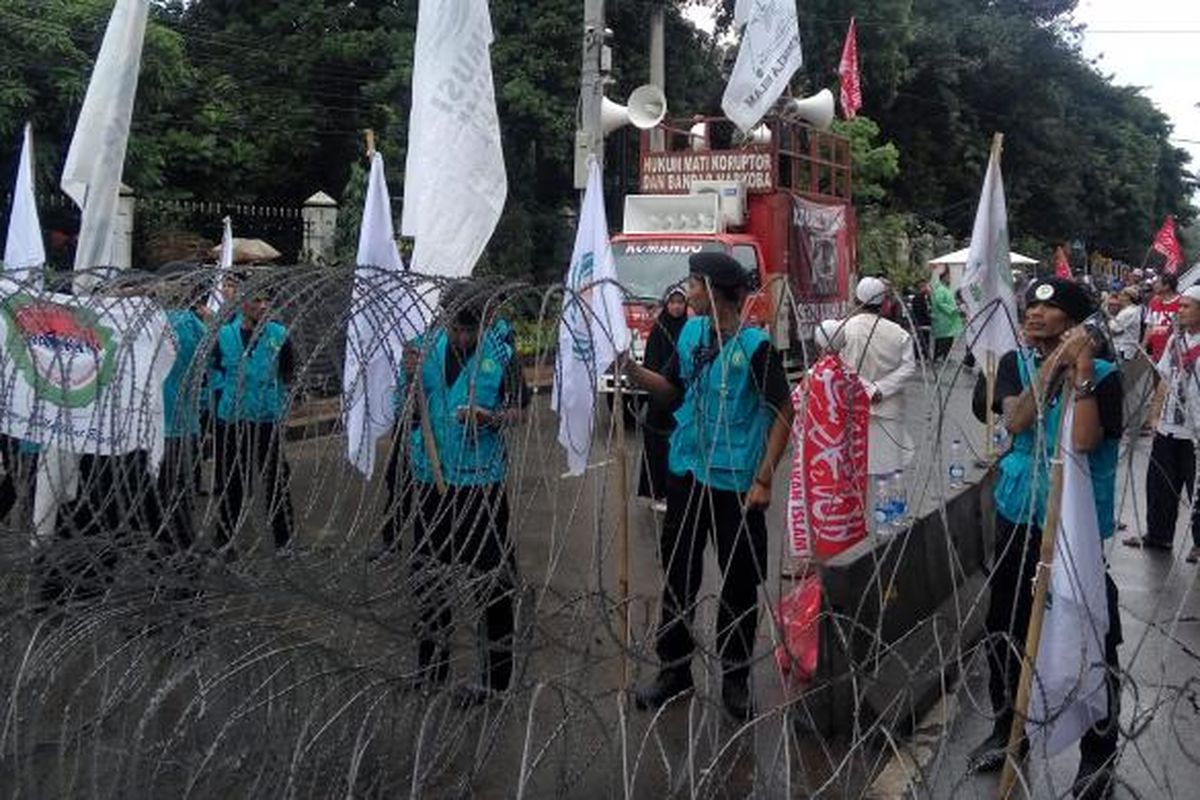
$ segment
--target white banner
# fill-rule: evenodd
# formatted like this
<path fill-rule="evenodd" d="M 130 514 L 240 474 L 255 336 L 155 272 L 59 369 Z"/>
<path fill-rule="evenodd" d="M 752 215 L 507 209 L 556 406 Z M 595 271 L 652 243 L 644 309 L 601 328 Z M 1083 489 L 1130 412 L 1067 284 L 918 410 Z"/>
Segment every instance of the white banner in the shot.
<path fill-rule="evenodd" d="M 34 188 L 32 126 L 27 124 L 24 130 L 24 139 L 13 194 L 13 201 L 4 254 L 4 268 L 9 271 L 25 270 L 43 267 L 46 261 L 45 253 Z"/>
<path fill-rule="evenodd" d="M 376 444 L 380 437 L 390 432 L 395 420 L 394 394 L 404 343 L 424 330 L 428 315 L 408 285 L 398 278 L 404 267 L 396 245 L 383 157 L 374 153 L 363 213 L 357 255 L 357 264 L 343 376 L 343 398 L 348 459 L 368 478 L 373 474 Z"/>
<path fill-rule="evenodd" d="M 100 266 L 112 266 L 114 225 L 116 220 L 119 190 L 137 87 L 148 9 L 147 0 L 117 0 L 92 74 L 61 178 L 61 188 L 82 211 L 81 229 L 76 249 L 75 270 L 84 270 Z"/>
<path fill-rule="evenodd" d="M 560 326 L 552 404 L 560 419 L 558 440 L 566 450 L 569 475 L 581 475 L 586 468 L 591 444 L 597 380 L 613 364 L 616 354 L 629 348 L 630 336 L 624 314 L 622 291 L 616 283 L 615 265 L 609 240 L 600 168 L 595 158 L 590 158 L 587 187 L 580 214 L 576 240 L 566 281 L 563 313 Z"/>
<path fill-rule="evenodd" d="M 1035 752 L 1043 746 L 1051 757 L 1080 739 L 1086 730 L 1108 716 L 1104 642 L 1109 628 L 1104 561 L 1088 455 L 1074 451 L 1071 440 L 1074 408 L 1070 405 L 1062 416 L 1064 468 L 1061 513 L 1045 613 L 1033 681 L 1026 731 Z"/>
<path fill-rule="evenodd" d="M 735 10 L 735 24 L 743 27 L 737 59 L 722 100 L 722 108 L 726 116 L 746 132 L 754 128 L 783 93 L 793 75 L 803 62 L 795 0 L 738 0 Z"/>
<path fill-rule="evenodd" d="M 0 407 L 0 433 L 73 454 L 115 455 L 147 449 L 152 468 L 161 461 L 164 431 L 163 383 L 175 360 L 175 345 L 166 316 L 158 306 L 145 298 L 79 297 L 57 294 L 30 294 L 8 280 L 0 282 L 0 385 L 5 387 L 5 401 Z"/>
<path fill-rule="evenodd" d="M 493 33 L 486 0 L 420 0 L 413 77 L 413 95 L 405 179 L 402 233 L 415 238 L 412 269 L 423 274 L 456 277 L 469 276 L 494 231 L 506 201 L 507 184 L 494 91 L 489 49 Z"/>
<path fill-rule="evenodd" d="M 990 350 L 997 358 L 1017 348 L 1016 333 L 1018 322 L 1013 286 L 1005 196 L 1000 166 L 1000 149 L 998 144 L 993 146 L 976 215 L 967 261 L 962 280 L 962 295 L 968 311 L 966 344 L 979 359 Z"/>

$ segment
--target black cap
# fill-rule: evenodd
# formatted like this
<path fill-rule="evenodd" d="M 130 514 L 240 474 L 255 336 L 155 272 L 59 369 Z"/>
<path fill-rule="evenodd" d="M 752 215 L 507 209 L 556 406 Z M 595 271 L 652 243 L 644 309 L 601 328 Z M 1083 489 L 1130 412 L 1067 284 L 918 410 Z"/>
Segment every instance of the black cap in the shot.
<path fill-rule="evenodd" d="M 1061 309 L 1075 322 L 1081 322 L 1095 312 L 1096 308 L 1091 296 L 1085 288 L 1074 281 L 1063 278 L 1053 277 L 1038 280 L 1030 284 L 1026 291 L 1026 302 L 1029 307 L 1038 304 L 1045 304 Z"/>
<path fill-rule="evenodd" d="M 697 275 L 705 277 L 713 287 L 728 289 L 742 288 L 748 286 L 749 275 L 739 262 L 724 252 L 702 252 L 694 254 L 689 257 L 689 268 L 691 273 Z"/>

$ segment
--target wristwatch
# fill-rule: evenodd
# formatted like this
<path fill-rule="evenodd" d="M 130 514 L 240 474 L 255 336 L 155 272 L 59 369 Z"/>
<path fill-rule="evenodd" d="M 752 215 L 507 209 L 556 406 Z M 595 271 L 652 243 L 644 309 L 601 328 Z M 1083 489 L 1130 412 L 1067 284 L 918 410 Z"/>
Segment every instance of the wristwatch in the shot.
<path fill-rule="evenodd" d="M 1078 400 L 1094 396 L 1096 386 L 1093 380 L 1088 379 L 1083 381 L 1075 386 L 1075 399 Z"/>

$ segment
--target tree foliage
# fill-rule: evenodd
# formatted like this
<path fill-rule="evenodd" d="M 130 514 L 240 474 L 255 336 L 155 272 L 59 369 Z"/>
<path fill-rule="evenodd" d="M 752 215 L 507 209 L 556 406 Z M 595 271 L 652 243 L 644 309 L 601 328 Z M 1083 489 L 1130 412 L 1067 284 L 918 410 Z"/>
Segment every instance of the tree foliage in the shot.
<path fill-rule="evenodd" d="M 849 16 L 857 15 L 866 118 L 843 128 L 853 140 L 862 233 L 905 231 L 910 238 L 944 230 L 967 236 L 993 131 L 1005 132 L 1004 165 L 1013 236 L 1037 240 L 1048 249 L 1058 241 L 1081 239 L 1092 249 L 1137 262 L 1163 215 L 1173 212 L 1185 228 L 1194 218 L 1186 153 L 1171 144 L 1169 121 L 1137 90 L 1116 86 L 1082 58 L 1071 18 L 1074 0 L 809 0 L 799 4 L 806 65 L 793 85 L 798 95 L 836 85 L 836 66 Z M 157 0 L 149 32 L 125 178 L 142 196 L 295 206 L 319 188 L 341 199 L 363 154 L 362 129 L 376 129 L 399 212 L 410 100 L 417 3 L 412 0 Z M 570 249 L 571 217 L 579 199 L 572 185 L 573 134 L 578 109 L 581 11 L 579 0 L 490 0 L 494 30 L 493 67 L 510 187 L 509 200 L 484 268 L 543 280 L 558 277 Z M 21 124 L 32 119 L 38 135 L 40 184 L 55 186 L 112 0 L 0 0 L 0 155 L 10 177 Z M 680 9 L 699 3 L 716 10 L 721 31 L 729 27 L 733 0 L 609 0 L 607 7 L 615 59 L 609 96 L 620 102 L 648 76 L 648 20 L 655 7 L 666 8 L 667 91 L 673 117 L 718 112 L 729 47 L 687 24 Z M 607 178 L 611 220 L 617 221 L 621 194 L 636 185 L 636 136 L 618 131 L 609 138 Z M 861 249 L 879 261 L 895 249 L 882 241 Z"/>

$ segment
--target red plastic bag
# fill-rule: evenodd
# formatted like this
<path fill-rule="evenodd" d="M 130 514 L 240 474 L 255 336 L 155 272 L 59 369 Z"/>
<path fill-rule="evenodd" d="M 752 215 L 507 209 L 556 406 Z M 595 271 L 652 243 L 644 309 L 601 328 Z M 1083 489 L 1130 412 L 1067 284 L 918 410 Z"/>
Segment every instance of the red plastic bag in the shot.
<path fill-rule="evenodd" d="M 775 658 L 782 675 L 793 684 L 807 682 L 816 674 L 818 652 L 819 630 L 819 619 L 821 611 L 821 584 L 819 574 L 809 574 L 800 580 L 779 602 L 776 617 L 782 633 L 781 640 L 775 651 Z"/>

